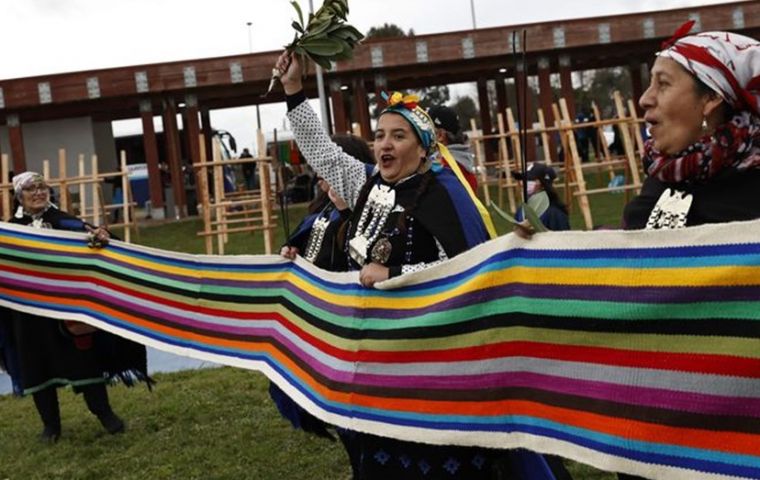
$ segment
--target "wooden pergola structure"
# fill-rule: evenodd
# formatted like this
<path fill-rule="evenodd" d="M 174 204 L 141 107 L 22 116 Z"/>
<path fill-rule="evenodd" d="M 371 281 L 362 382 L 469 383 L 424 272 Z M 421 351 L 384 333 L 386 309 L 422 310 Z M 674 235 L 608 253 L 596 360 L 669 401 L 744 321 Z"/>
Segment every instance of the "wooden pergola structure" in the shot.
<path fill-rule="evenodd" d="M 493 131 L 487 85 L 494 81 L 499 113 L 508 109 L 507 78 L 538 76 L 540 106 L 546 116 L 546 124 L 553 124 L 551 74 L 559 73 L 561 96 L 567 99 L 570 115 L 574 116 L 573 94 L 571 76 L 573 71 L 619 66 L 630 68 L 634 98 L 644 90 L 642 76 L 660 43 L 687 19 L 697 21 L 696 30 L 729 30 L 755 37 L 760 36 L 760 1 L 743 1 L 710 6 L 452 32 L 403 38 L 367 41 L 356 50 L 354 60 L 339 63 L 326 76 L 332 107 L 333 131 L 350 131 L 352 122 L 358 123 L 364 136 L 371 134 L 368 94 L 387 89 L 402 90 L 464 82 L 477 82 L 483 130 L 487 134 Z M 154 207 L 163 207 L 164 201 L 159 172 L 159 154 L 153 124 L 153 115 L 162 115 L 167 138 L 165 156 L 171 168 L 175 205 L 186 206 L 181 180 L 180 138 L 175 115 L 181 112 L 187 138 L 197 139 L 202 132 L 207 140 L 206 150 L 211 152 L 210 110 L 283 101 L 281 94 L 273 94 L 264 99 L 259 96 L 266 89 L 278 52 L 258 53 L 4 80 L 0 80 L 0 125 L 7 124 L 13 169 L 18 172 L 26 169 L 22 128 L 24 124 L 46 120 L 88 116 L 101 121 L 141 118 L 149 173 L 150 200 Z M 527 30 L 527 70 L 518 69 L 512 62 L 512 31 Z M 200 145 L 191 140 L 187 145 L 192 163 L 201 162 Z M 307 95 L 316 97 L 316 80 L 310 75 L 305 83 Z M 520 105 L 522 111 L 535 112 L 535 105 Z"/>

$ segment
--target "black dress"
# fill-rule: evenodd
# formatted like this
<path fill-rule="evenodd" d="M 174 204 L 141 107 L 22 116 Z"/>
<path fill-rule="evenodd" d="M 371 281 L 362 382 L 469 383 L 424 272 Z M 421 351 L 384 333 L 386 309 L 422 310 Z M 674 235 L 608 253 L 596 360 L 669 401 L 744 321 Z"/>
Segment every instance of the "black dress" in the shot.
<path fill-rule="evenodd" d="M 5 363 L 15 367 L 9 370 L 18 393 L 31 394 L 49 387 L 72 385 L 77 392 L 84 387 L 118 378 L 129 384 L 136 380 L 150 381 L 147 372 L 146 350 L 144 346 L 103 331 L 97 330 L 93 333 L 81 336 L 73 335 L 62 321 L 9 310 L 0 310 L 0 323 L 2 323 L 4 352 Z M 42 228 L 79 231 L 85 231 L 84 224 L 81 220 L 51 206 L 40 218 Z M 34 222 L 30 216 L 12 219 L 11 223 L 29 225 Z"/>

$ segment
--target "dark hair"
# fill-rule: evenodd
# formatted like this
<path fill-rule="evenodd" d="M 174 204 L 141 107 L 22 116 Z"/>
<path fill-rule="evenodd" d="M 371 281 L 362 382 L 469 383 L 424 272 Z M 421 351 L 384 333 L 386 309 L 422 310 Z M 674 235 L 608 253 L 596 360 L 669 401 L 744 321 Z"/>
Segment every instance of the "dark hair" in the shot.
<path fill-rule="evenodd" d="M 711 96 L 709 97 L 720 96 L 717 92 L 711 88 L 696 76 L 692 74 L 695 90 L 698 96 Z M 719 108 L 721 108 L 721 122 L 727 122 L 734 116 L 734 109 L 729 103 L 724 100 Z"/>
<path fill-rule="evenodd" d="M 462 129 L 457 134 L 453 134 L 446 130 L 442 130 L 446 138 L 446 145 L 457 144 L 464 144 L 468 141 L 468 137 Z"/>
<path fill-rule="evenodd" d="M 335 144 L 336 144 L 347 154 L 366 164 L 374 165 L 375 163 L 373 154 L 365 140 L 357 136 L 350 134 L 334 134 L 331 138 Z M 328 194 L 320 189 L 313 201 L 309 204 L 308 213 L 315 213 L 324 209 L 329 201 Z"/>
<path fill-rule="evenodd" d="M 539 179 L 539 180 L 550 201 L 550 204 L 560 209 L 564 214 L 569 214 L 568 208 L 561 199 L 557 193 L 553 186 L 553 181 L 543 178 Z"/>

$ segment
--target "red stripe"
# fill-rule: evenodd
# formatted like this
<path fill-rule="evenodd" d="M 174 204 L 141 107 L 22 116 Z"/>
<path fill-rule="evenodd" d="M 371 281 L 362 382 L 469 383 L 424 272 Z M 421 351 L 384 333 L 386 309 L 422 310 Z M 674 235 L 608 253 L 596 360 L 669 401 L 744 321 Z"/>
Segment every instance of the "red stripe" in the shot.
<path fill-rule="evenodd" d="M 360 361 L 395 363 L 418 362 L 448 362 L 482 360 L 523 356 L 527 357 L 579 362 L 626 367 L 684 371 L 707 374 L 729 375 L 753 378 L 760 378 L 760 360 L 727 355 L 656 352 L 618 349 L 602 347 L 571 346 L 527 341 L 508 341 L 477 347 L 429 351 L 411 351 L 399 352 L 361 351 L 357 357 Z"/>

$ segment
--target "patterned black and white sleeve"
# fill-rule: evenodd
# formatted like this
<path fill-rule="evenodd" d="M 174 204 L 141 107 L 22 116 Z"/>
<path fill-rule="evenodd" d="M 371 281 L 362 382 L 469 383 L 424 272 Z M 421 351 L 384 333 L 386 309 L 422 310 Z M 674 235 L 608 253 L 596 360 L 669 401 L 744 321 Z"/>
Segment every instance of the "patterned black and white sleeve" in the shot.
<path fill-rule="evenodd" d="M 350 208 L 354 209 L 360 190 L 367 180 L 366 165 L 353 157 L 347 154 L 329 138 L 320 120 L 307 101 L 302 101 L 299 105 L 288 111 L 287 116 L 291 124 L 296 142 L 300 151 L 307 162 L 320 177 L 324 178 L 339 195 L 346 201 Z"/>
<path fill-rule="evenodd" d="M 391 278 L 404 274 L 420 271 L 426 269 L 450 259 L 448 256 L 440 242 L 436 239 L 436 244 L 438 251 L 438 259 L 430 262 L 422 262 L 414 264 L 405 264 L 398 266 L 389 268 L 389 278 Z"/>

